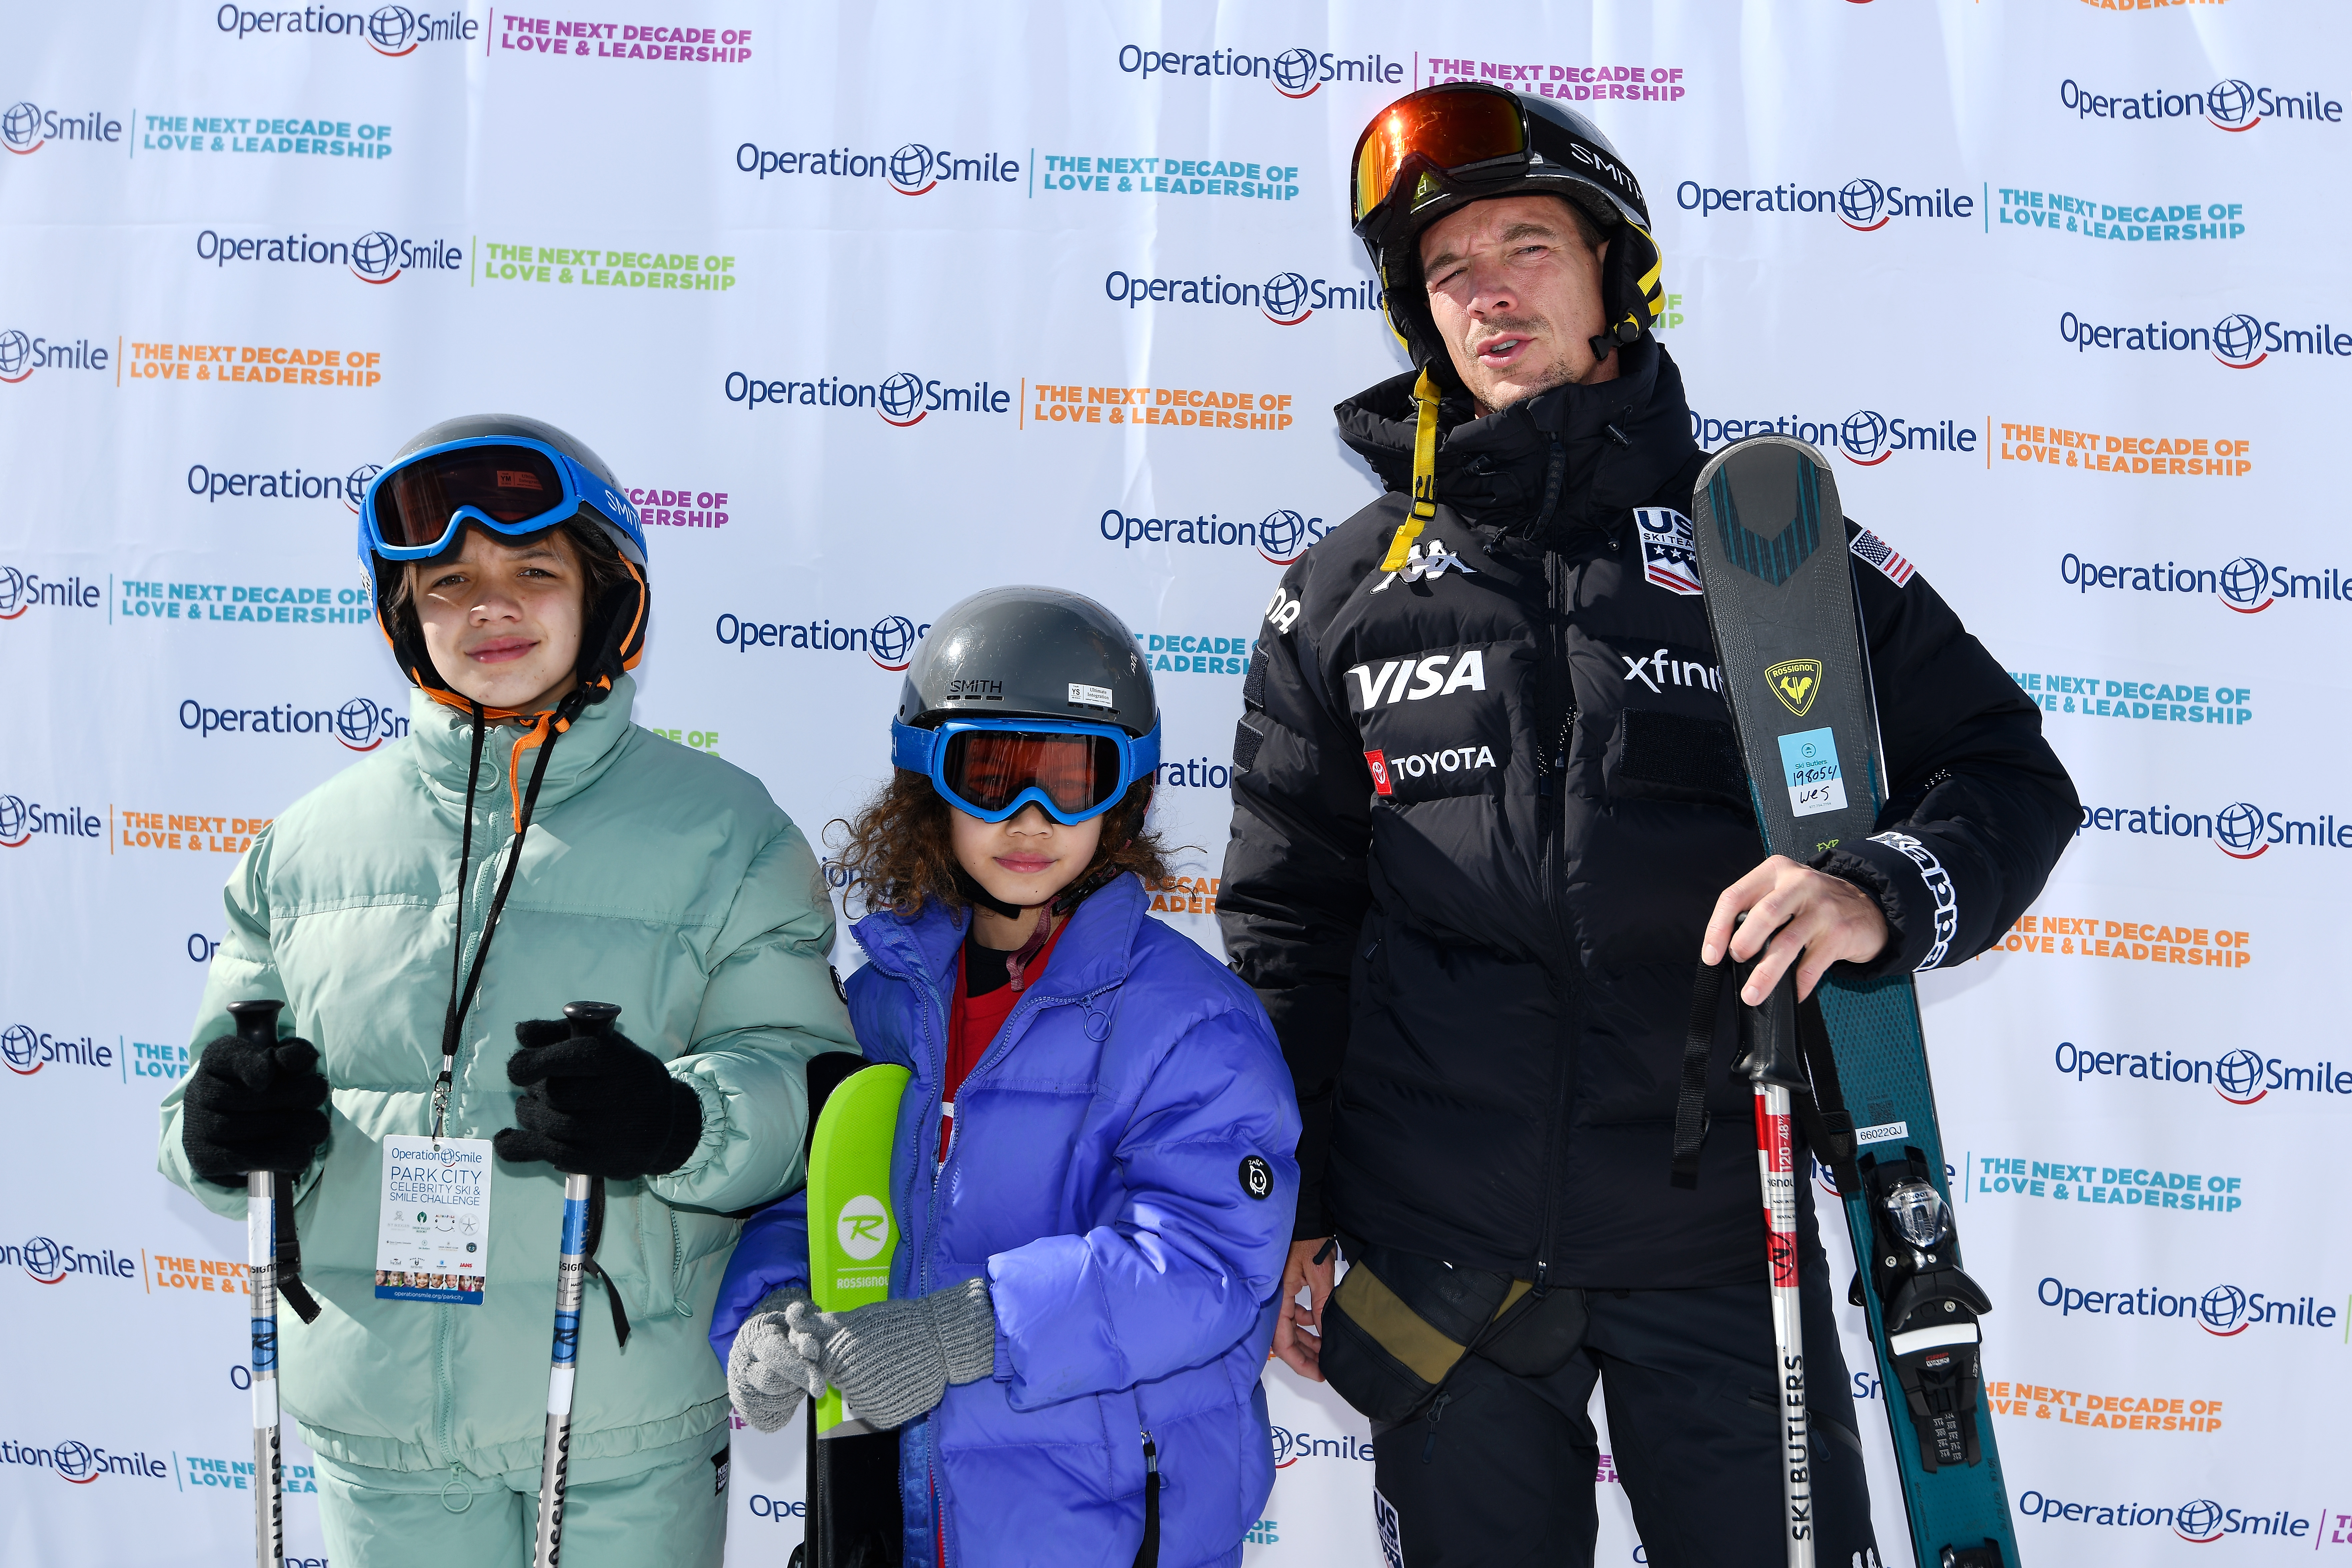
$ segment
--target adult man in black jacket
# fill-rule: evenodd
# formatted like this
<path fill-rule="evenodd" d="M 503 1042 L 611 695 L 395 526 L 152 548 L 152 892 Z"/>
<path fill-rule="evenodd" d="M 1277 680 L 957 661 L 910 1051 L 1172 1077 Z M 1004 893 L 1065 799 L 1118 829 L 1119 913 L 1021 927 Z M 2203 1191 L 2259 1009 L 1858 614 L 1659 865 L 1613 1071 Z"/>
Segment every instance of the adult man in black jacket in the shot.
<path fill-rule="evenodd" d="M 1756 1002 L 1791 963 L 1805 993 L 1834 962 L 1861 975 L 1958 963 L 1987 948 L 2032 900 L 2078 820 L 2078 802 L 2027 700 L 1922 578 L 1850 524 L 1892 788 L 1878 826 L 1924 845 L 1958 899 L 1940 912 L 1915 858 L 1874 839 L 1800 864 L 1762 855 L 1683 523 L 1701 462 L 1676 367 L 1645 329 L 1663 292 L 1639 185 L 1595 127 L 1553 102 L 1468 85 L 1419 91 L 1381 112 L 1359 149 L 1355 216 L 1381 273 L 1390 314 L 1420 366 L 1339 405 L 1341 433 L 1389 490 L 1294 565 L 1266 611 L 1236 736 L 1234 828 L 1218 902 L 1228 951 L 1275 1020 L 1305 1112 L 1299 1211 L 1276 1352 L 1308 1377 L 1327 1364 L 1373 1425 L 1381 1532 L 1396 1564 L 1589 1561 L 1596 1526 L 1591 1390 L 1603 1383 L 1614 1456 L 1653 1564 L 1781 1563 L 1775 1380 L 1748 1086 L 1727 1076 L 1737 1015 L 1725 987 L 1696 1188 L 1669 1183 L 1676 1084 L 1696 960 L 1761 957 L 1744 997 Z M 1859 1441 L 1808 1194 L 1803 1276 L 1822 1561 L 1875 1563 Z M 1423 1332 L 1484 1279 L 1538 1326 L 1513 1352 L 1449 1356 Z M 1369 1279 L 1434 1281 L 1324 1319 L 1334 1233 Z"/>

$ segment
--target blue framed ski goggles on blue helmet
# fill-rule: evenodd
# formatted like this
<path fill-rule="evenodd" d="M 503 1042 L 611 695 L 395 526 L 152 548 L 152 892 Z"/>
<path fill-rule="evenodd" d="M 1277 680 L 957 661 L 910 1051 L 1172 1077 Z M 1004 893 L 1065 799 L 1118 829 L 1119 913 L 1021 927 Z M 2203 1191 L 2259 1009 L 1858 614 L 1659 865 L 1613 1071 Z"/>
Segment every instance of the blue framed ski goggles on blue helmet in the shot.
<path fill-rule="evenodd" d="M 1134 784 L 1156 773 L 1161 735 L 1158 725 L 1139 739 L 1111 724 L 1037 718 L 950 720 L 933 729 L 892 721 L 893 766 L 926 775 L 950 805 L 986 823 L 1003 822 L 1034 802 L 1057 823 L 1071 826 L 1100 816 L 1118 803 Z"/>
<path fill-rule="evenodd" d="M 372 480 L 361 508 L 362 550 L 392 561 L 428 560 L 450 549 L 463 525 L 475 522 L 494 533 L 510 537 L 535 533 L 570 521 L 586 507 L 610 524 L 622 552 L 642 565 L 646 553 L 636 509 L 603 479 L 553 446 L 524 437 L 501 436 L 464 439 L 425 448 L 394 463 Z"/>

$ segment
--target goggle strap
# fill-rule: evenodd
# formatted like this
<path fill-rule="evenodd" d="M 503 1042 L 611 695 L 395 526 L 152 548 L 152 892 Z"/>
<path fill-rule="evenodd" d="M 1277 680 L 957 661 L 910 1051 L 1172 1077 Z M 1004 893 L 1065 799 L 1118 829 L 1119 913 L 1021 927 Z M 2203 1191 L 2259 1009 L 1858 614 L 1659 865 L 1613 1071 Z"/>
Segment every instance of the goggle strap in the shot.
<path fill-rule="evenodd" d="M 1434 460 L 1437 432 L 1439 392 L 1428 368 L 1422 369 L 1413 392 L 1417 406 L 1412 482 L 1413 503 L 1411 514 L 1399 527 L 1379 570 L 1389 573 L 1402 571 L 1409 562 L 1409 552 L 1434 513 Z"/>

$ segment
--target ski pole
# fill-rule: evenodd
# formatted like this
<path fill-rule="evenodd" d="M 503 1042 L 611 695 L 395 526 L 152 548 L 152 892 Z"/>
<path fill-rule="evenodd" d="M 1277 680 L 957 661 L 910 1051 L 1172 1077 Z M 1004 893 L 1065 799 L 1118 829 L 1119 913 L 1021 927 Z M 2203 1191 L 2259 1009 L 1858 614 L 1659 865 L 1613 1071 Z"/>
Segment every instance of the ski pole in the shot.
<path fill-rule="evenodd" d="M 572 1417 L 590 1215 L 602 1179 L 576 1173 L 565 1173 L 561 1246 L 542 1464 L 532 1568 L 558 1568 L 568 1472 L 568 1448 Z M 574 1001 L 562 1009 L 575 1038 L 605 1032 L 622 1011 L 616 1005 Z"/>
<path fill-rule="evenodd" d="M 1742 1011 L 1748 1047 L 1738 1067 L 1753 1083 L 1755 1125 L 1769 1270 L 1769 1285 L 1779 1384 L 1780 1463 L 1784 1502 L 1783 1532 L 1788 1568 L 1814 1568 L 1815 1513 L 1811 1485 L 1810 1423 L 1799 1288 L 1796 1173 L 1794 1168 L 1791 1089 L 1807 1089 L 1797 1044 L 1793 970 L 1790 972 L 1759 1006 Z M 1744 984 L 1748 966 L 1742 966 L 1736 982 Z"/>
<path fill-rule="evenodd" d="M 247 1224 L 256 1559 L 258 1568 L 283 1568 L 282 1447 L 277 1384 L 278 1303 L 276 1273 L 275 1172 L 247 1172 Z M 239 1037 L 252 1045 L 275 1047 L 277 1018 L 284 1004 L 275 999 L 232 1003 L 228 1008 Z"/>

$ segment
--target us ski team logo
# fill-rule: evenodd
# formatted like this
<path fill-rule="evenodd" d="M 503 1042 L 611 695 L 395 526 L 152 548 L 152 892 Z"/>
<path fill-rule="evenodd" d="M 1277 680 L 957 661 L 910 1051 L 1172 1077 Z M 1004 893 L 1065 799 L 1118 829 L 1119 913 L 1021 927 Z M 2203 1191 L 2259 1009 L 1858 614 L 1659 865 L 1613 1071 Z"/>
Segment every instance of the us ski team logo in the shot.
<path fill-rule="evenodd" d="M 1799 718 L 1806 716 L 1819 690 L 1822 668 L 1822 661 L 1815 658 L 1798 658 L 1773 665 L 1765 671 L 1767 685 L 1783 706 Z"/>
<path fill-rule="evenodd" d="M 1697 596 L 1703 593 L 1696 562 L 1694 526 L 1688 518 L 1670 509 L 1637 509 L 1634 512 L 1642 547 L 1645 580 L 1653 585 L 1682 596 Z"/>

